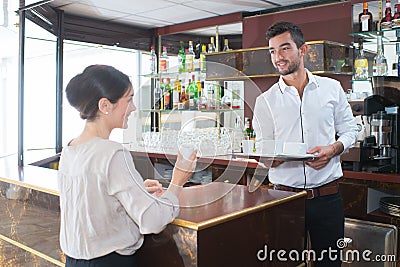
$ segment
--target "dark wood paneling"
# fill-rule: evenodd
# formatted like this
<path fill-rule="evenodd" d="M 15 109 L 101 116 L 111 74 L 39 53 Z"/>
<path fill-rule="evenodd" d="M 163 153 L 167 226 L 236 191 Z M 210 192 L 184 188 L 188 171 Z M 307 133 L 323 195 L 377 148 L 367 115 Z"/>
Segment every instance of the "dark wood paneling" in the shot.
<path fill-rule="evenodd" d="M 257 257 L 257 252 L 267 246 L 268 251 L 281 249 L 287 252 L 293 250 L 302 251 L 304 242 L 304 221 L 305 201 L 299 201 L 287 203 L 234 220 L 227 223 L 199 231 L 198 236 L 199 251 L 198 252 L 198 266 L 205 266 L 209 267 L 216 266 L 298 266 L 301 262 L 285 261 L 278 261 L 276 257 L 269 258 L 264 261 L 260 261 Z"/>
<path fill-rule="evenodd" d="M 300 26 L 307 41 L 320 40 L 326 40 L 349 44 L 351 41 L 349 34 L 352 30 L 351 25 L 351 20 L 352 6 L 350 2 L 341 3 L 307 8 L 276 13 L 259 16 L 247 17 L 243 19 L 243 48 L 247 48 L 258 47 L 267 45 L 265 34 L 268 28 L 274 23 L 280 21 L 290 21 Z"/>
<path fill-rule="evenodd" d="M 178 220 L 197 223 L 214 221 L 213 225 L 192 230 L 175 223 L 169 225 L 164 231 L 157 235 L 146 235 L 144 244 L 137 254 L 140 266 L 196 266 L 200 267 L 229 266 L 297 266 L 301 262 L 285 261 L 278 261 L 276 254 L 270 254 L 272 250 L 283 250 L 287 252 L 294 250 L 301 252 L 304 244 L 305 210 L 305 197 L 284 201 L 276 205 L 266 207 L 254 212 L 250 211 L 225 220 L 225 216 L 230 216 L 236 212 L 274 201 L 279 201 L 289 196 L 291 192 L 278 191 L 261 188 L 251 194 L 245 186 L 235 186 L 232 191 L 221 198 L 206 205 L 187 208 L 181 208 Z M 272 261 L 269 257 L 263 261 L 258 259 L 257 255 L 258 251 L 262 250 L 267 246 L 267 255 L 272 255 Z M 265 256 L 261 252 L 260 257 Z"/>

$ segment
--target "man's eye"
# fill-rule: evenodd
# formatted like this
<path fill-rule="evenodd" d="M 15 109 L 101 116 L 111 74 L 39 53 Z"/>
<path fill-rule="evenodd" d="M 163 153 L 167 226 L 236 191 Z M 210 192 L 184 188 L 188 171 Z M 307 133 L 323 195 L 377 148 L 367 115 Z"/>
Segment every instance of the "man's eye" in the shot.
<path fill-rule="evenodd" d="M 271 50 L 268 52 L 272 55 L 276 52 L 272 50 Z"/>

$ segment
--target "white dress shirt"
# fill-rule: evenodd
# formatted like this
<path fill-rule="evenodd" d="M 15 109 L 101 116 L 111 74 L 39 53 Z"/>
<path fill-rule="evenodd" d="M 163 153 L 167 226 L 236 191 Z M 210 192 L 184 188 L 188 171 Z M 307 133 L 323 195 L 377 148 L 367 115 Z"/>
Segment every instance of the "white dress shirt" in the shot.
<path fill-rule="evenodd" d="M 60 160 L 59 169 L 60 201 L 61 216 L 60 239 L 61 249 L 69 256 L 76 259 L 91 259 L 115 252 L 124 255 L 130 255 L 140 248 L 143 242 L 143 234 L 158 233 L 179 214 L 178 198 L 168 190 L 159 200 L 146 192 L 141 175 L 136 170 L 129 151 L 124 150 L 121 144 L 106 139 L 94 138 L 86 143 L 75 146 L 68 146 L 63 149 Z"/>
<path fill-rule="evenodd" d="M 316 76 L 306 70 L 310 82 L 305 86 L 301 100 L 296 87 L 286 85 L 282 77 L 267 91 L 257 97 L 254 110 L 253 125 L 256 135 L 256 147 L 258 151 L 262 140 L 280 140 L 284 142 L 301 142 L 306 143 L 308 151 L 316 146 L 326 146 L 335 142 L 335 133 L 339 136 L 338 140 L 343 144 L 345 151 L 354 145 L 358 134 L 354 117 L 343 90 L 339 82 L 331 78 Z M 314 169 L 300 161 L 284 163 L 275 168 L 271 168 L 269 172 L 269 180 L 273 183 L 298 188 L 314 188 L 328 183 L 341 177 L 342 173 L 340 161 L 340 156 L 334 156 L 326 166 L 319 170 Z"/>

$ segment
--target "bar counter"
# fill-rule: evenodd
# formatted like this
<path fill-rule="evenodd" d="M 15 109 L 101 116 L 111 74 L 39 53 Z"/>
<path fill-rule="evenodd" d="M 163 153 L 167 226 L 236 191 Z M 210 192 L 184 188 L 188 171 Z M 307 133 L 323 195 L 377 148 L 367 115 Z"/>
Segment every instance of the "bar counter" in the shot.
<path fill-rule="evenodd" d="M 280 262 L 275 259 L 263 261 L 258 259 L 257 253 L 266 246 L 270 249 L 278 249 L 302 251 L 304 242 L 304 230 L 305 192 L 295 194 L 291 192 L 277 191 L 261 187 L 253 193 L 249 193 L 247 186 L 214 182 L 209 184 L 191 187 L 184 189 L 180 197 L 180 202 L 187 207 L 182 207 L 178 218 L 160 234 L 146 236 L 144 245 L 138 253 L 140 266 L 167 266 L 175 267 L 216 266 L 297 266 L 301 262 Z"/>
<path fill-rule="evenodd" d="M 139 261 L 145 266 L 286 266 L 297 266 L 298 262 L 285 263 L 260 261 L 257 257 L 257 252 L 264 249 L 266 245 L 271 249 L 291 249 L 302 250 L 304 239 L 304 218 L 305 192 L 296 193 L 272 190 L 263 186 L 253 193 L 249 192 L 247 186 L 227 183 L 214 182 L 209 184 L 185 188 L 180 197 L 182 205 L 180 215 L 160 234 L 146 236 L 144 245 L 138 254 Z M 57 186 L 57 170 L 29 165 L 18 168 L 15 156 L 0 158 L 0 195 L 1 209 L 6 211 L 0 222 L 0 242 L 8 244 L 0 249 L 1 260 L 0 265 L 6 265 L 11 262 L 17 265 L 25 265 L 24 260 L 33 258 L 37 261 L 45 261 L 45 266 L 64 266 L 65 257 L 60 248 L 58 240 L 59 224 L 59 200 Z M 41 165 L 58 159 L 56 155 L 40 161 Z M 21 257 L 21 249 L 30 255 Z M 9 253 L 9 246 L 13 246 L 15 253 Z M 243 161 L 235 161 L 238 165 L 242 166 Z"/>

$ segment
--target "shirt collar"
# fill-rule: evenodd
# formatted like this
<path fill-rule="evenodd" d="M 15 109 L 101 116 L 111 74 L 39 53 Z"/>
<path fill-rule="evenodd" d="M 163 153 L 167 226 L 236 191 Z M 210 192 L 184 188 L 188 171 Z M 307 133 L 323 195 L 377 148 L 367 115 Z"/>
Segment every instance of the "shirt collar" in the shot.
<path fill-rule="evenodd" d="M 313 88 L 317 88 L 318 86 L 318 84 L 314 75 L 307 69 L 306 68 L 306 73 L 308 77 L 309 81 L 307 85 L 305 86 L 308 87 Z M 291 87 L 285 83 L 283 79 L 282 74 L 279 79 L 278 84 L 280 90 L 282 94 L 285 94 L 283 93 Z M 310 86 L 310 85 L 314 85 L 315 86 Z"/>

